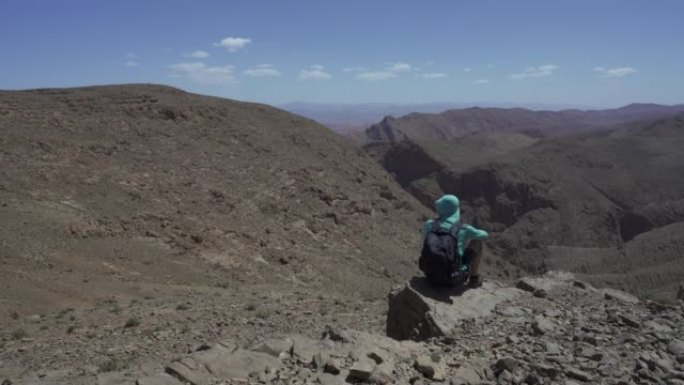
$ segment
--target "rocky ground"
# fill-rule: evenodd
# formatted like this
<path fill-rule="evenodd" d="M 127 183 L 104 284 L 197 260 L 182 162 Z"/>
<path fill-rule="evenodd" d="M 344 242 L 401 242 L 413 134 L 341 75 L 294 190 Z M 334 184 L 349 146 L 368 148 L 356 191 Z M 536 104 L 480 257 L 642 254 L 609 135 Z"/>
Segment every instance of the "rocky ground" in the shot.
<path fill-rule="evenodd" d="M 415 286 L 393 293 L 397 309 L 390 305 L 389 327 L 404 309 L 414 309 L 426 304 L 432 309 L 427 316 L 412 325 L 420 329 L 426 320 L 433 324 L 432 332 L 437 338 L 434 342 L 445 359 L 444 374 L 454 383 L 548 384 L 556 383 L 573 384 L 577 382 L 615 384 L 645 383 L 680 384 L 683 379 L 684 359 L 683 342 L 677 339 L 684 335 L 684 310 L 681 300 L 677 305 L 667 306 L 654 302 L 643 302 L 627 293 L 610 289 L 596 289 L 584 282 L 576 280 L 570 275 L 551 274 L 544 278 L 519 280 L 515 289 L 493 285 L 469 296 L 452 297 L 454 303 L 444 303 L 423 294 L 411 302 L 396 301 L 408 292 L 416 292 Z M 476 316 L 454 321 L 453 312 L 462 313 L 478 304 L 485 304 L 483 317 Z M 454 372 L 454 367 L 476 369 L 483 366 L 477 377 L 460 378 Z"/>
<path fill-rule="evenodd" d="M 17 313 L 0 330 L 0 382 L 7 377 L 17 384 L 37 382 L 43 384 L 94 384 L 98 376 L 113 370 L 132 368 L 142 362 L 170 360 L 193 351 L 204 344 L 227 339 L 240 344 L 248 345 L 269 336 L 281 336 L 295 333 L 316 337 L 320 335 L 322 325 L 331 324 L 347 325 L 355 329 L 381 332 L 384 326 L 383 315 L 387 307 L 385 302 L 369 298 L 354 298 L 344 294 L 334 295 L 321 293 L 302 287 L 293 289 L 283 286 L 256 285 L 237 288 L 214 288 L 192 287 L 180 288 L 170 293 L 168 287 L 150 290 L 139 296 L 110 295 L 93 306 L 79 307 L 65 307 L 58 311 L 21 316 Z"/>
<path fill-rule="evenodd" d="M 59 325 L 67 330 L 43 330 L 61 336 L 41 345 L 33 344 L 31 335 L 20 336 L 17 331 L 3 337 L 3 365 L 25 363 L 24 371 L 0 371 L 0 378 L 6 377 L 4 384 L 167 384 L 342 384 L 346 383 L 413 384 L 443 383 L 448 384 L 684 384 L 684 301 L 669 306 L 650 301 L 644 302 L 624 292 L 608 289 L 596 289 L 568 274 L 550 274 L 542 278 L 524 278 L 513 287 L 495 282 L 463 292 L 430 289 L 419 278 L 396 288 L 389 295 L 385 332 L 399 339 L 388 338 L 380 328 L 383 317 L 362 316 L 371 313 L 360 304 L 345 316 L 358 319 L 354 329 L 340 328 L 345 312 L 332 310 L 330 316 L 304 309 L 325 303 L 326 298 L 284 298 L 286 303 L 302 303 L 287 310 L 272 308 L 273 315 L 265 316 L 247 303 L 244 317 L 232 319 L 221 314 L 206 315 L 201 322 L 192 322 L 200 315 L 192 310 L 216 299 L 209 298 L 193 303 L 182 302 L 164 312 L 154 306 L 154 301 L 130 304 L 103 303 L 103 308 L 91 311 L 112 311 L 112 323 L 103 325 L 87 325 L 87 312 L 66 311 L 46 317 L 32 317 L 24 322 L 39 330 L 45 325 Z M 154 355 L 155 345 L 177 343 L 176 353 L 162 357 Z M 145 321 L 154 316 L 166 320 L 168 326 L 147 330 Z M 35 365 L 42 352 L 51 353 L 55 367 Z M 139 325 L 126 325 L 132 321 L 116 314 L 137 312 L 141 316 Z M 279 319 L 289 326 L 289 330 L 274 328 Z M 239 326 L 240 333 L 229 333 L 230 325 Z M 367 307 L 384 307 L 377 303 L 366 303 Z M 71 324 L 82 325 L 69 332 Z"/>

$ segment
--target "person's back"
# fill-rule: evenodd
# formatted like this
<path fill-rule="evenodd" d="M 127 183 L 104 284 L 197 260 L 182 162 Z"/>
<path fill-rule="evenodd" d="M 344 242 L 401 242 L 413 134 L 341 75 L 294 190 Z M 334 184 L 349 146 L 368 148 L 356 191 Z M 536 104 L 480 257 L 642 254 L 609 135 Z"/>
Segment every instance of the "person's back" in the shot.
<path fill-rule="evenodd" d="M 435 207 L 438 214 L 437 218 L 427 220 L 423 226 L 423 233 L 426 238 L 433 228 L 438 225 L 439 229 L 450 231 L 453 227 L 456 231 L 454 235 L 455 241 L 455 253 L 460 256 L 464 266 L 468 268 L 470 277 L 469 284 L 472 287 L 479 287 L 482 283 L 482 279 L 479 273 L 479 267 L 482 255 L 482 241 L 488 238 L 488 232 L 460 222 L 460 200 L 454 195 L 444 195 L 435 202 Z"/>

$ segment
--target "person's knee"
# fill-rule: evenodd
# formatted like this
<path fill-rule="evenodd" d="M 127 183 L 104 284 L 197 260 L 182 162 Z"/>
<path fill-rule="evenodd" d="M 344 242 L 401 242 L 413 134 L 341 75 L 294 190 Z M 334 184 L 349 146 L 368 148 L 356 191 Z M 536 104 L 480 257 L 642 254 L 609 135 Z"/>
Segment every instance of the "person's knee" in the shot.
<path fill-rule="evenodd" d="M 481 252 L 483 248 L 483 242 L 479 240 L 472 240 L 468 246 L 470 248 L 471 248 L 477 252 L 478 254 L 481 253 Z"/>
<path fill-rule="evenodd" d="M 478 256 L 478 253 L 476 249 L 469 247 L 464 250 L 464 257 L 465 257 L 470 260 L 471 260 Z"/>

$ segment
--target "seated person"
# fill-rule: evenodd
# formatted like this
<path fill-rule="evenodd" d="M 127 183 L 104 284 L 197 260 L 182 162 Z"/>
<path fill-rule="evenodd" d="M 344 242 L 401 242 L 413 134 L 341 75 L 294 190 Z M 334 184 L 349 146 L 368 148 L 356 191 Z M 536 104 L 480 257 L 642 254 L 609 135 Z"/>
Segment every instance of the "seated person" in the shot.
<path fill-rule="evenodd" d="M 419 263 L 420 267 L 430 282 L 439 285 L 451 286 L 464 283 L 465 278 L 469 278 L 468 285 L 472 288 L 481 287 L 483 280 L 479 272 L 483 246 L 482 241 L 488 238 L 488 232 L 460 222 L 460 201 L 455 195 L 444 195 L 434 203 L 438 214 L 437 218 L 426 221 L 423 227 L 424 243 Z"/>

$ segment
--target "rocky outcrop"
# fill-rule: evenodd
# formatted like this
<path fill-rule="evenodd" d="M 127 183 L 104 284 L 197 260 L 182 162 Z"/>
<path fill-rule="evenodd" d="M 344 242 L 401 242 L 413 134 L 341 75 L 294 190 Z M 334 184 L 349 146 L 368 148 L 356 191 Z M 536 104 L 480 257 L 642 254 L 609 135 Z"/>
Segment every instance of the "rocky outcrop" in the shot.
<path fill-rule="evenodd" d="M 499 303 L 512 299 L 519 295 L 520 291 L 516 289 L 502 287 L 495 283 L 486 282 L 482 290 L 475 290 L 465 291 L 458 287 L 446 289 L 433 287 L 423 278 L 415 278 L 408 283 L 393 289 L 388 296 L 389 306 L 386 325 L 386 332 L 389 337 L 399 340 L 409 340 L 422 341 L 430 338 L 447 336 L 458 332 L 458 328 L 463 320 L 484 317 L 490 314 Z"/>
<path fill-rule="evenodd" d="M 406 338 L 432 336 L 423 343 L 435 345 L 435 350 L 447 351 L 447 362 L 459 363 L 448 368 L 444 377 L 453 379 L 451 383 L 494 383 L 501 384 L 586 383 L 629 384 L 633 383 L 680 384 L 684 367 L 684 344 L 679 336 L 684 335 L 684 301 L 670 306 L 650 301 L 644 302 L 628 293 L 612 289 L 597 289 L 567 273 L 552 273 L 540 278 L 523 278 L 516 283 L 515 288 L 494 284 L 463 292 L 421 288 L 415 281 L 392 291 L 387 323 L 389 332 L 403 331 Z M 469 369 L 478 373 L 479 379 L 455 382 L 452 377 Z M 472 312 L 470 306 L 482 304 L 477 312 Z M 446 328 L 444 322 L 452 322 Z"/>

